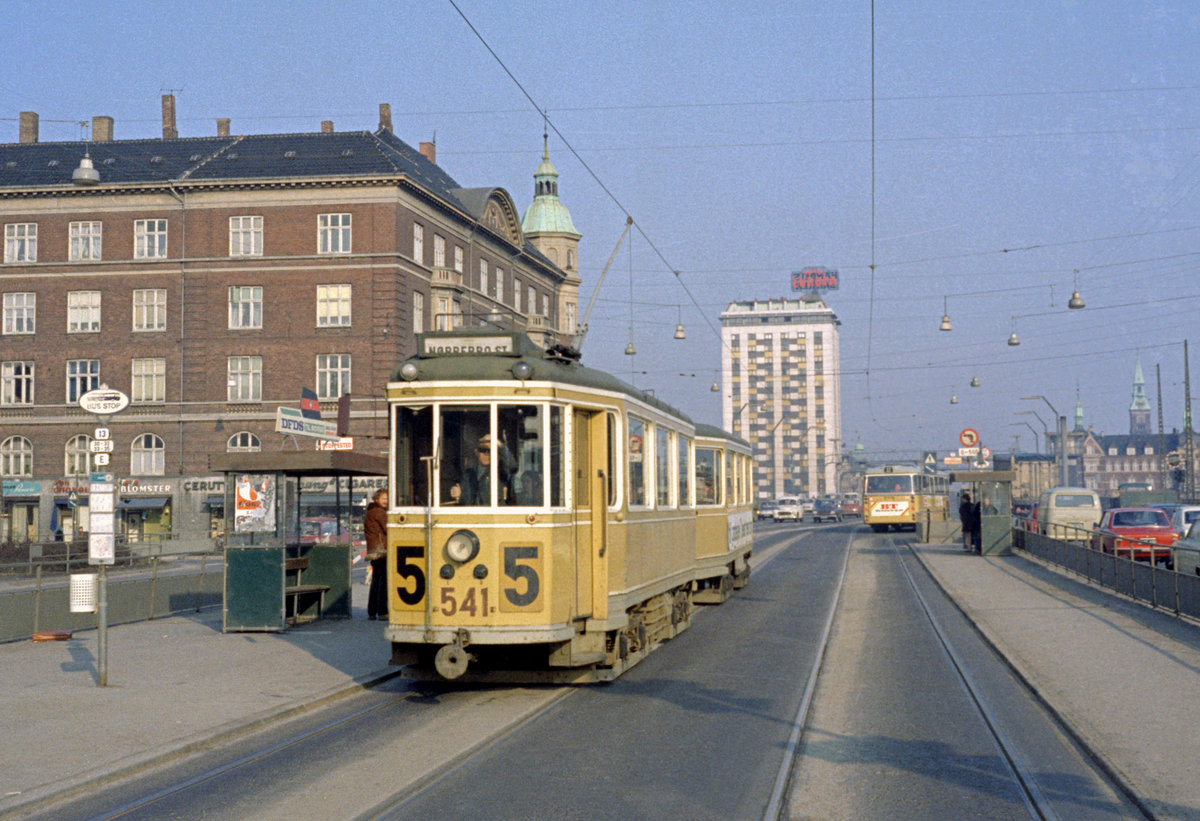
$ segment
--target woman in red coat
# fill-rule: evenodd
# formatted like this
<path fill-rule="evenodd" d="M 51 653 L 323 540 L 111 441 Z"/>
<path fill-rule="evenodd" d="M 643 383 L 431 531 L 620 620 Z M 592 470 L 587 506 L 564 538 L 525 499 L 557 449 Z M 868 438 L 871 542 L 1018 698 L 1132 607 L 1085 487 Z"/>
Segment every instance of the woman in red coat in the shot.
<path fill-rule="evenodd" d="M 388 619 L 386 537 L 388 494 L 387 489 L 379 489 L 365 512 L 364 529 L 366 544 L 365 559 L 371 563 L 371 580 L 368 596 L 367 612 L 369 620 Z"/>

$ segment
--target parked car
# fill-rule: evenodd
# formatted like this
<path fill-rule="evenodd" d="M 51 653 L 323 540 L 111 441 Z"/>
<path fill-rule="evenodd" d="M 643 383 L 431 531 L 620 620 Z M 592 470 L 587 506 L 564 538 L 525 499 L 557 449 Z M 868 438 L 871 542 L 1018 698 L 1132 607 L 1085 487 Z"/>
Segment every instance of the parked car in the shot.
<path fill-rule="evenodd" d="M 773 514 L 773 520 L 776 522 L 787 521 L 802 522 L 804 517 L 804 502 L 798 497 L 780 497 L 777 502 L 777 506 Z"/>
<path fill-rule="evenodd" d="M 831 521 L 841 522 L 843 518 L 841 507 L 839 503 L 832 499 L 828 498 L 821 498 L 814 500 L 811 514 L 814 522 Z"/>
<path fill-rule="evenodd" d="M 1171 560 L 1171 547 L 1178 537 L 1165 512 L 1156 508 L 1146 507 L 1142 508 L 1113 508 L 1105 512 L 1092 538 L 1092 547 L 1103 552 L 1131 558 L 1135 561 L 1147 561 L 1155 565 L 1160 561 L 1169 564 Z"/>
<path fill-rule="evenodd" d="M 757 519 L 772 519 L 774 513 L 777 508 L 777 503 L 773 500 L 765 500 L 758 503 L 756 515 Z"/>
<path fill-rule="evenodd" d="M 1189 527 L 1193 522 L 1200 521 L 1200 505 L 1178 505 L 1170 515 L 1171 525 L 1181 539 L 1188 531 Z"/>
<path fill-rule="evenodd" d="M 844 516 L 850 516 L 861 517 L 862 511 L 861 499 L 858 493 L 848 493 L 843 496 L 840 503 L 841 511 Z"/>
<path fill-rule="evenodd" d="M 1183 538 L 1177 540 L 1173 546 L 1174 550 L 1174 568 L 1176 572 L 1190 576 L 1200 575 L 1200 519 L 1188 525 Z"/>

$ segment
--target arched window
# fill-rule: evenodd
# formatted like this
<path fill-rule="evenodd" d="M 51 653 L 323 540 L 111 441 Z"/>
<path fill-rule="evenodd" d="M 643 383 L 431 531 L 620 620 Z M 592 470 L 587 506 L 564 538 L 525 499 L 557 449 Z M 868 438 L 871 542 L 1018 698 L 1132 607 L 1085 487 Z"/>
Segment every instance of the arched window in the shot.
<path fill-rule="evenodd" d="M 162 439 L 155 434 L 147 433 L 135 437 L 131 445 L 131 462 L 130 471 L 132 475 L 149 475 L 160 476 L 165 474 L 165 447 Z"/>
<path fill-rule="evenodd" d="M 245 431 L 241 431 L 231 436 L 227 443 L 227 452 L 259 452 L 261 449 L 261 444 L 259 438 L 251 432 Z"/>
<path fill-rule="evenodd" d="M 85 434 L 78 434 L 67 441 L 64 452 L 64 476 L 82 476 L 91 473 L 90 444 L 92 438 Z"/>
<path fill-rule="evenodd" d="M 570 249 L 567 249 L 566 254 L 566 268 L 569 270 L 574 268 L 575 264 L 574 251 Z"/>
<path fill-rule="evenodd" d="M 3 441 L 0 445 L 0 475 L 10 477 L 33 476 L 33 449 L 30 440 L 21 436 L 11 436 Z"/>

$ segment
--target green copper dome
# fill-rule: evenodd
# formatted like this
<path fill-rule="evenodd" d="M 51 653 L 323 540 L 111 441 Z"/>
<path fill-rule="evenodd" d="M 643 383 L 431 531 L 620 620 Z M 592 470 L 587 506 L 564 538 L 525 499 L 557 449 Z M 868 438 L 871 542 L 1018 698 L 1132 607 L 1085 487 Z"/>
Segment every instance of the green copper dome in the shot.
<path fill-rule="evenodd" d="M 544 145 L 542 160 L 535 174 L 535 199 L 526 211 L 522 219 L 522 230 L 525 236 L 543 234 L 567 234 L 577 239 L 582 236 L 575 228 L 568 210 L 559 200 L 557 187 L 558 173 L 548 158 L 548 140 Z"/>

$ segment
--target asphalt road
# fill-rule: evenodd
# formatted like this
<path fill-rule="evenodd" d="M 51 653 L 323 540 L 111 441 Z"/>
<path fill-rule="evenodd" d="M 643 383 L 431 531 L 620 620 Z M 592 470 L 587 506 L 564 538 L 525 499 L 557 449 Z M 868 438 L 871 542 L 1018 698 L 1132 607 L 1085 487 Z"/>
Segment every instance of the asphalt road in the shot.
<path fill-rule="evenodd" d="M 756 536 L 757 566 L 748 586 L 721 606 L 702 608 L 689 628 L 612 684 L 573 688 L 485 688 L 423 687 L 394 681 L 323 711 L 92 795 L 70 807 L 57 807 L 47 818 L 460 818 L 517 819 L 628 818 L 761 819 L 768 807 L 791 818 L 1138 818 L 934 587 L 915 558 L 891 538 L 849 522 L 844 525 L 765 525 Z M 796 721 L 835 599 L 836 618 L 802 736 Z"/>

